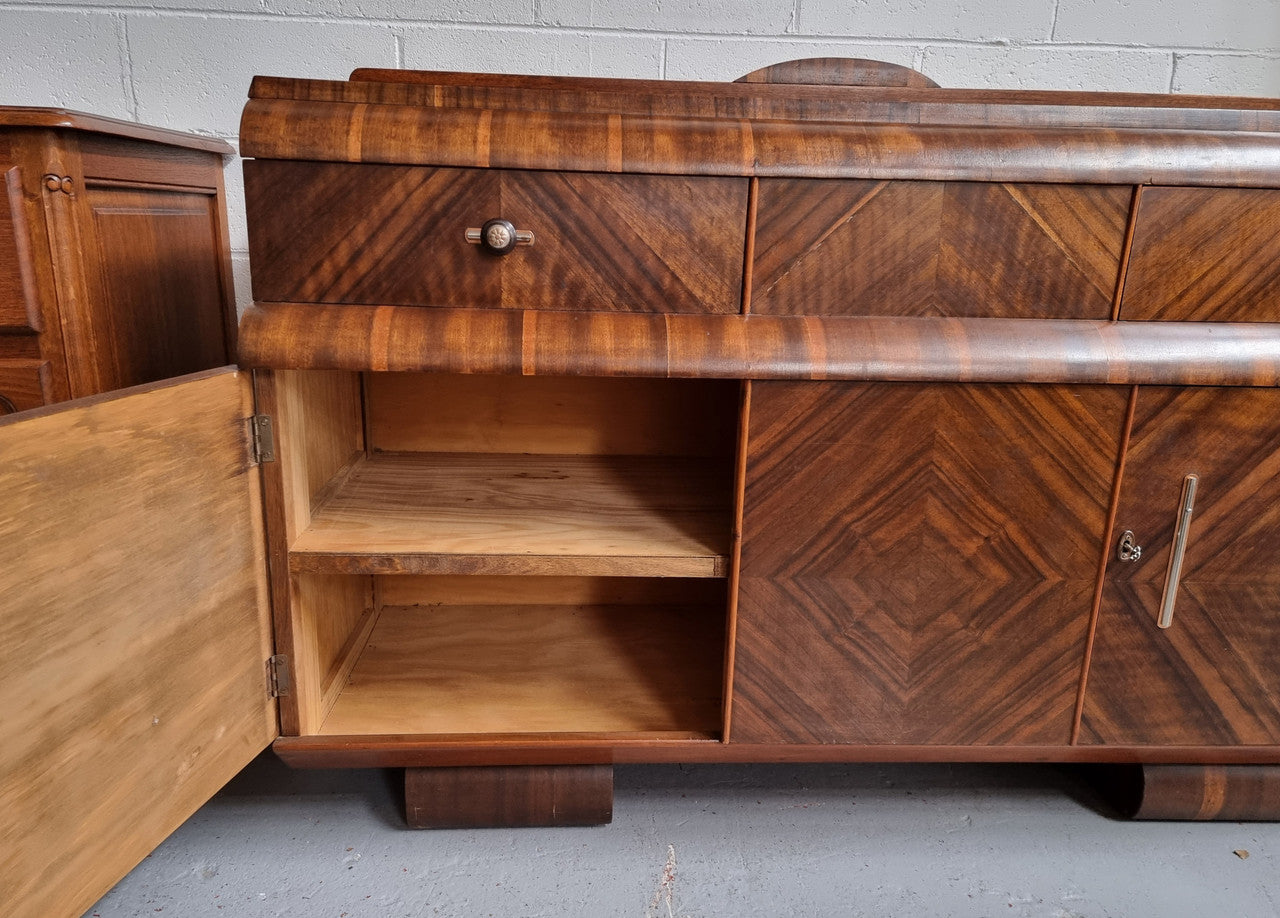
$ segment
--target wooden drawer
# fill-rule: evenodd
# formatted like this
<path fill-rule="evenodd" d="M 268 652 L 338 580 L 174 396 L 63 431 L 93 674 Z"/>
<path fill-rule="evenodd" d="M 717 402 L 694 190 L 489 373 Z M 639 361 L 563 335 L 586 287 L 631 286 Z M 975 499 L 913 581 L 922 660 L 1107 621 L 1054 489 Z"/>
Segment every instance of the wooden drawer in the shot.
<path fill-rule="evenodd" d="M 49 383 L 49 365 L 48 361 L 26 360 L 0 360 L 0 415 L 40 407 L 52 401 Z"/>
<path fill-rule="evenodd" d="M 759 314 L 861 315 L 1105 319 L 1111 315 L 1132 191 L 1130 186 L 803 179 L 761 179 L 750 311 Z"/>
<path fill-rule="evenodd" d="M 1139 320 L 1280 322 L 1280 190 L 1260 189 L 1147 187 L 1142 190 L 1120 319 Z"/>
<path fill-rule="evenodd" d="M 740 309 L 748 182 L 741 178 L 537 172 L 386 165 L 268 161 L 248 161 L 245 170 L 254 296 L 256 300 L 536 309 L 580 309 L 644 312 L 735 313 Z M 498 217 L 534 234 L 534 243 L 497 256 L 466 240 L 466 231 Z"/>

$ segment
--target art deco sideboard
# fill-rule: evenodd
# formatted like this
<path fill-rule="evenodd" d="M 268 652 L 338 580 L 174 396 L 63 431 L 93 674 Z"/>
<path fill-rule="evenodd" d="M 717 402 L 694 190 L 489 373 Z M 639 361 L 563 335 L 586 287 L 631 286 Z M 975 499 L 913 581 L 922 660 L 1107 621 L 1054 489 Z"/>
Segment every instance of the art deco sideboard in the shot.
<path fill-rule="evenodd" d="M 18 686 L 17 742 L 3 743 L 6 777 L 21 767 L 45 780 L 23 783 L 0 822 L 22 824 L 38 842 L 5 872 L 33 890 L 110 883 L 101 850 L 135 861 L 266 744 L 294 765 L 405 767 L 408 820 L 418 826 L 607 821 L 614 762 L 911 761 L 1108 762 L 1142 767 L 1146 816 L 1260 818 L 1280 814 L 1280 304 L 1280 102 L 1239 99 L 942 90 L 902 68 L 827 60 L 769 68 L 733 85 L 363 71 L 342 82 L 257 78 L 241 124 L 255 302 L 240 324 L 240 367 L 0 426 L 1 484 L 45 523 L 17 542 L 22 577 L 6 579 L 4 682 Z M 89 799 L 101 837 L 62 860 L 48 858 L 86 819 L 65 802 Z M 38 575 L 66 570 L 56 589 Z"/>
<path fill-rule="evenodd" d="M 222 174 L 224 157 L 234 151 L 220 140 L 59 109 L 0 106 L 0 160 L 4 197 L 0 205 L 0 414 L 163 379 L 235 361 L 235 315 Z"/>

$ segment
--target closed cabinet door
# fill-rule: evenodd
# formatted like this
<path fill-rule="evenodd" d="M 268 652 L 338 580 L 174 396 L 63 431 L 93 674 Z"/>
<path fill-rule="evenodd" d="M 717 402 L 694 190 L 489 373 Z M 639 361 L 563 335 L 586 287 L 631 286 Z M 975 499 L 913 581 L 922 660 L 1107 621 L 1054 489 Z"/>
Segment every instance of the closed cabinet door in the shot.
<path fill-rule="evenodd" d="M 1280 744 L 1280 484 L 1280 391 L 1253 389 L 1142 389 L 1139 394 L 1120 495 L 1115 531 L 1117 555 L 1109 561 L 1084 706 L 1081 742 L 1127 745 Z M 1142 548 L 1135 559 L 1130 544 Z"/>
<path fill-rule="evenodd" d="M 1115 387 L 878 384 L 781 382 L 754 384 L 751 398 L 730 741 L 769 743 L 936 744 L 1065 744 L 1070 741 L 1086 637 L 1128 393 Z"/>

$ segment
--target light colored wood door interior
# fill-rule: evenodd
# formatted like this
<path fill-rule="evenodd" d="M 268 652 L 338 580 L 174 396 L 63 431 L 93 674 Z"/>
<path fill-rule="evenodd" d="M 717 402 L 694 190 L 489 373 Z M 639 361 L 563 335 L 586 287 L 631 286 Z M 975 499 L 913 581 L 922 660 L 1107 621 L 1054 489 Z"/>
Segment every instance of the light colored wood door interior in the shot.
<path fill-rule="evenodd" d="M 0 734 L 0 896 L 8 918 L 76 918 L 278 735 L 275 705 L 268 694 L 264 668 L 271 649 L 258 468 L 250 458 L 247 419 L 253 411 L 248 378 L 223 369 L 110 397 L 98 397 L 0 425 L 0 540 L 7 555 L 0 569 L 0 684 L 4 698 Z"/>

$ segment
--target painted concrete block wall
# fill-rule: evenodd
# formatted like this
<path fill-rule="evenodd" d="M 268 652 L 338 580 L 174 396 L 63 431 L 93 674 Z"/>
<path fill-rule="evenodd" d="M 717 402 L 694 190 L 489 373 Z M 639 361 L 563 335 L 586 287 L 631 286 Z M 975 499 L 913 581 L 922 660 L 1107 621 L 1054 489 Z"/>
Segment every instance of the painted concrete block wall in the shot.
<path fill-rule="evenodd" d="M 1280 0 L 836 0 L 339 0 L 135 0 L 131 6 L 105 0 L 0 0 L 0 104 L 61 106 L 236 140 L 239 113 L 254 73 L 341 79 L 357 66 L 372 66 L 680 79 L 729 79 L 766 64 L 799 57 L 840 55 L 875 58 L 913 66 L 949 87 L 1036 88 L 1280 96 Z M 226 170 L 239 302 L 250 300 L 240 164 L 232 161 Z"/>

